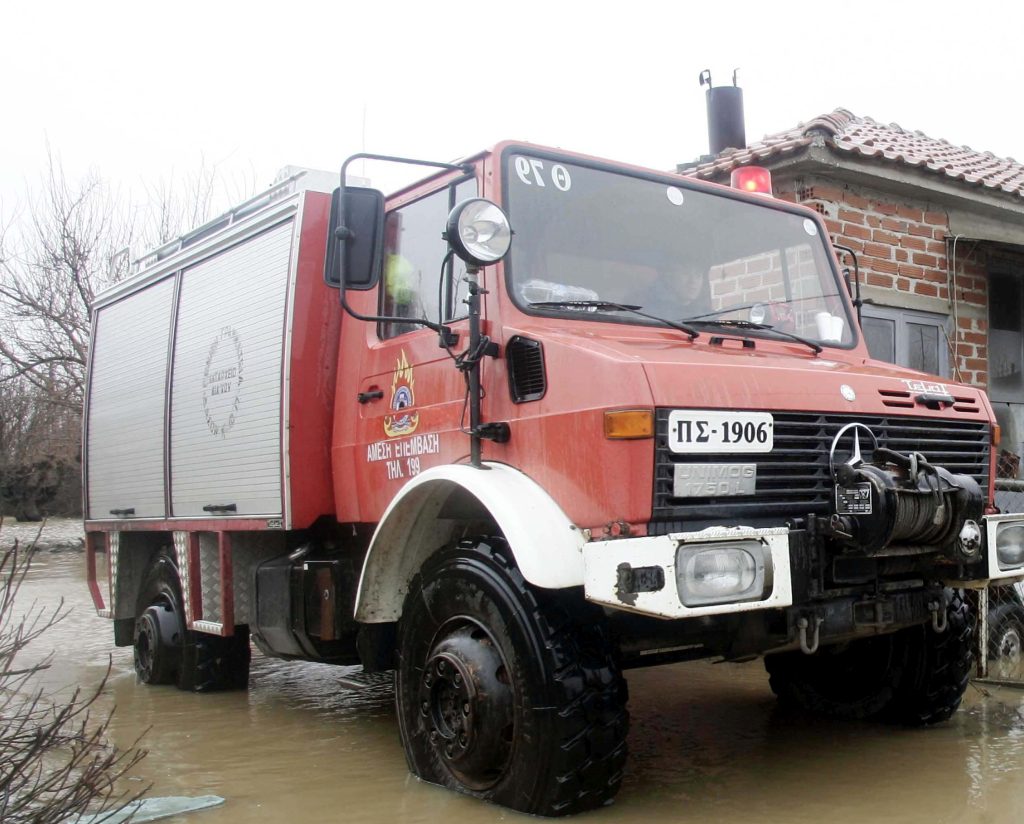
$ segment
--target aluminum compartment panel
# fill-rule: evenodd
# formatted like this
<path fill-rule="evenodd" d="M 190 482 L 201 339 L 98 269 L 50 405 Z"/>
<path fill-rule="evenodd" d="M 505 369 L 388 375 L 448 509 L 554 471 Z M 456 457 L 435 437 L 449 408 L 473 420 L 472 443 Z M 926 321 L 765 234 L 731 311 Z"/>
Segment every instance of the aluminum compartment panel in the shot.
<path fill-rule="evenodd" d="M 183 271 L 175 345 L 171 414 L 171 468 L 172 514 L 177 517 L 208 517 L 212 515 L 283 515 L 281 435 L 282 370 L 286 303 L 289 284 L 294 220 L 289 220 Z M 211 511 L 203 507 L 233 505 L 235 510 Z"/>
<path fill-rule="evenodd" d="M 109 519 L 112 510 L 134 509 L 133 517 L 161 517 L 165 515 L 164 458 L 164 421 L 167 360 L 175 281 L 170 277 L 123 300 L 100 308 L 96 315 L 93 342 L 94 346 L 87 428 L 88 502 L 87 519 Z"/>

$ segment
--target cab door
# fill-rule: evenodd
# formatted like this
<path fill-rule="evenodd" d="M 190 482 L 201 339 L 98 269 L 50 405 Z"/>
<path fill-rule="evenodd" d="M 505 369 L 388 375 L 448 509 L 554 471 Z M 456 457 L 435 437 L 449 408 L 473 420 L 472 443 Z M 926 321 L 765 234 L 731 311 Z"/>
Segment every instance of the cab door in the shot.
<path fill-rule="evenodd" d="M 447 322 L 460 337 L 450 352 L 440 346 L 438 333 L 421 325 L 400 320 L 373 323 L 344 319 L 350 330 L 356 323 L 362 326 L 356 337 L 361 345 L 342 348 L 341 358 L 358 356 L 358 391 L 338 395 L 337 403 L 349 407 L 336 410 L 340 425 L 336 428 L 335 485 L 339 492 L 339 518 L 375 522 L 403 485 L 430 466 L 457 461 L 469 454 L 469 438 L 459 430 L 468 426 L 465 380 L 454 364 L 453 355 L 465 349 L 468 333 L 464 263 L 447 257 L 448 247 L 442 236 L 449 211 L 459 201 L 476 195 L 476 179 L 462 177 L 407 199 L 387 211 L 385 222 L 384 267 L 377 289 L 377 315 Z M 339 491 L 354 479 L 358 511 L 349 513 L 353 501 Z"/>

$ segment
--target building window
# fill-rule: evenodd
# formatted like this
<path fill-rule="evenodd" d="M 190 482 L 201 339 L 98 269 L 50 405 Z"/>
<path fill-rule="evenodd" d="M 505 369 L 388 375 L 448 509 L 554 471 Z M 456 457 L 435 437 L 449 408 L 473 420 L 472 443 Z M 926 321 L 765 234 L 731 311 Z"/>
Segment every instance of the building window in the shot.
<path fill-rule="evenodd" d="M 862 328 L 871 357 L 939 376 L 949 376 L 949 355 L 946 336 L 946 316 L 937 314 L 867 305 L 862 307 Z"/>
<path fill-rule="evenodd" d="M 988 389 L 991 399 L 998 402 L 1024 402 L 1024 377 L 1021 372 L 1024 361 L 1024 333 L 1022 315 L 1024 311 L 1024 281 L 1017 275 L 992 272 L 989 281 L 989 384 Z"/>

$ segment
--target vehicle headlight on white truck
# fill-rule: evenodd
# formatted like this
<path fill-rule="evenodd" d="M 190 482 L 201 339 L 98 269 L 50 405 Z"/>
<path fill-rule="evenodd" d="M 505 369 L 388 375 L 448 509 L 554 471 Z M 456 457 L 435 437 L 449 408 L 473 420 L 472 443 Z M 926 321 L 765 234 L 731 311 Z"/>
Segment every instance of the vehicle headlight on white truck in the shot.
<path fill-rule="evenodd" d="M 771 579 L 765 572 L 771 568 L 771 557 L 761 542 L 754 541 L 708 545 L 680 545 L 676 559 L 676 581 L 680 599 L 684 605 L 691 607 L 762 599 L 767 581 Z"/>
<path fill-rule="evenodd" d="M 1024 518 L 1019 514 L 986 515 L 985 519 L 989 579 L 1000 579 L 1024 576 Z"/>
<path fill-rule="evenodd" d="M 700 531 L 602 541 L 591 541 L 583 547 L 585 591 L 588 600 L 615 608 L 666 618 L 683 618 L 781 608 L 791 605 L 793 597 L 790 566 L 789 531 L 786 527 L 757 528 L 747 527 L 710 527 Z"/>

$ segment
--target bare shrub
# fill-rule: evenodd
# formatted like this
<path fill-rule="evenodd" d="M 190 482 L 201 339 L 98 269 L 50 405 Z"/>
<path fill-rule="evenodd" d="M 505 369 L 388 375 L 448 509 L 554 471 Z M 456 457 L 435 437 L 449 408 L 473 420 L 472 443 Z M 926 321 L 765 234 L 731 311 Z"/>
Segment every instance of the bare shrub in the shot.
<path fill-rule="evenodd" d="M 18 655 L 69 614 L 62 603 L 50 611 L 34 603 L 26 612 L 15 608 L 16 597 L 29 569 L 29 554 L 16 544 L 0 555 L 0 820 L 8 824 L 64 824 L 75 821 L 81 814 L 112 814 L 142 796 L 146 790 L 133 793 L 124 789 L 124 777 L 147 754 L 135 744 L 122 750 L 109 743 L 108 734 L 113 710 L 96 718 L 96 705 L 106 685 L 111 667 L 96 688 L 76 688 L 69 698 L 57 698 L 36 683 L 39 675 L 50 666 L 52 655 L 21 667 Z"/>
<path fill-rule="evenodd" d="M 12 513 L 20 520 L 37 520 L 47 514 L 80 514 L 80 455 L 81 421 L 93 304 L 97 293 L 130 274 L 132 250 L 167 241 L 208 220 L 216 201 L 252 187 L 252 181 L 237 181 L 234 187 L 227 187 L 217 166 L 203 163 L 196 172 L 146 187 L 147 202 L 139 207 L 92 171 L 77 183 L 68 180 L 58 159 L 51 154 L 43 184 L 14 219 L 0 215 L 0 505 L 0 512 Z"/>

